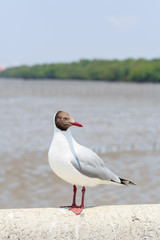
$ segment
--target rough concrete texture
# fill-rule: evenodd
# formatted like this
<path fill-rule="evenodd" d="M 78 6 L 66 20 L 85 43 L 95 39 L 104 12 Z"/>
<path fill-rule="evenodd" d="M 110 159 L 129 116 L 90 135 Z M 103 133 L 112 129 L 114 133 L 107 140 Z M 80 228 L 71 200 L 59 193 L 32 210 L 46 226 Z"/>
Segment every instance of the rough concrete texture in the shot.
<path fill-rule="evenodd" d="M 143 239 L 148 240 L 155 239 L 160 240 L 160 205 L 130 205 L 124 206 L 110 206 L 87 208 L 78 216 L 66 209 L 48 208 L 50 209 L 20 209 L 0 210 L 0 240 L 41 240 L 45 239 L 50 240 L 57 239 L 64 240 L 62 239 L 68 240 L 72 239 L 77 240 L 87 239 L 108 240 L 129 240 L 133 239 L 138 240 Z"/>

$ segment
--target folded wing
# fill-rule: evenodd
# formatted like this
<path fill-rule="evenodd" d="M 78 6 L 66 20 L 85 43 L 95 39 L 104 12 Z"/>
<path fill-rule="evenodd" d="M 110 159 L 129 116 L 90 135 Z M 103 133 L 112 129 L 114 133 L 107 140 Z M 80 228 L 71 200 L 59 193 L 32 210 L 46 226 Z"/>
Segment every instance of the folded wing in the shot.
<path fill-rule="evenodd" d="M 107 168 L 106 168 L 102 159 L 95 153 L 91 150 L 85 147 L 82 146 L 76 151 L 80 166 L 79 165 L 75 159 L 72 160 L 72 163 L 75 168 L 82 174 L 88 177 L 93 178 L 97 178 L 106 181 L 111 181 L 119 183 L 121 183 L 121 182 L 118 176 L 116 175 L 111 171 Z"/>

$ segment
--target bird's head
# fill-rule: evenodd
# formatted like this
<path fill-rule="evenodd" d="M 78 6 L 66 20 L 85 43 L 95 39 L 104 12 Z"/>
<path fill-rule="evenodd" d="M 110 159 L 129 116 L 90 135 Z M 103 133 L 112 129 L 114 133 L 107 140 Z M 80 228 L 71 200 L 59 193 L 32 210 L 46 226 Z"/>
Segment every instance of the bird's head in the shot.
<path fill-rule="evenodd" d="M 70 126 L 74 126 L 83 127 L 80 123 L 76 122 L 70 114 L 66 112 L 62 111 L 58 111 L 55 116 L 55 123 L 56 127 L 63 131 L 66 131 Z"/>

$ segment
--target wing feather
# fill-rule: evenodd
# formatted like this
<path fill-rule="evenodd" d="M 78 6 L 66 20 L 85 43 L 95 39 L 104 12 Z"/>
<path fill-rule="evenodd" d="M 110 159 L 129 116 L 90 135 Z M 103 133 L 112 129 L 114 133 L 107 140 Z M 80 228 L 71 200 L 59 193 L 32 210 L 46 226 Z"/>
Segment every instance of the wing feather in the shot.
<path fill-rule="evenodd" d="M 74 158 L 71 163 L 72 163 L 75 168 L 82 174 L 88 177 L 93 178 L 97 178 L 103 180 L 110 181 L 114 181 L 119 183 L 120 181 L 119 177 L 107 168 L 105 166 L 104 162 L 96 153 L 89 149 L 83 146 L 79 146 L 79 148 L 75 150 L 80 164 L 80 167 L 77 162 Z"/>

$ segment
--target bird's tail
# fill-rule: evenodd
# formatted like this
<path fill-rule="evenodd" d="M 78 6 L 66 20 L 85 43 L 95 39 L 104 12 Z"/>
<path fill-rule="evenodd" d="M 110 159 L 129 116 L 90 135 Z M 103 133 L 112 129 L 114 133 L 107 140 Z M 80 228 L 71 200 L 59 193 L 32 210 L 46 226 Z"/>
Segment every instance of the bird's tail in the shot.
<path fill-rule="evenodd" d="M 128 185 L 137 185 L 135 183 L 125 179 L 119 178 L 121 182 L 121 184 Z"/>

